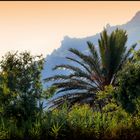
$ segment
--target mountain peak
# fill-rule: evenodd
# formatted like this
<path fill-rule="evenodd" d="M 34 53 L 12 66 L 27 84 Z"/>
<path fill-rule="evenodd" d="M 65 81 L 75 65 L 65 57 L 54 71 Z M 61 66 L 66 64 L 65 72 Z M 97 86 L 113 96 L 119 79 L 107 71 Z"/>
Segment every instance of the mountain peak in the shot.
<path fill-rule="evenodd" d="M 140 11 L 138 11 L 132 19 L 131 22 L 139 24 L 140 22 Z"/>
<path fill-rule="evenodd" d="M 67 35 L 65 35 L 64 38 L 64 40 L 67 40 L 72 39 Z"/>
<path fill-rule="evenodd" d="M 135 17 L 140 18 L 140 11 L 138 11 L 135 15 Z"/>

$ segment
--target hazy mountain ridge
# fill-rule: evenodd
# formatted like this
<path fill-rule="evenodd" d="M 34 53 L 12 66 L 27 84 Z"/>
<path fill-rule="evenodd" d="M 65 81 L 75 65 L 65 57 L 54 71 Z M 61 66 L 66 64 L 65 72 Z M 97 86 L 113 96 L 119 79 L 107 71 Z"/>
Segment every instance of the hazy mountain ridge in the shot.
<path fill-rule="evenodd" d="M 75 48 L 81 51 L 86 53 L 87 49 L 87 45 L 86 42 L 89 41 L 94 42 L 92 43 L 96 46 L 98 44 L 98 40 L 100 37 L 100 33 L 96 33 L 98 34 L 89 37 L 81 38 L 71 38 L 67 36 L 65 36 L 63 40 L 61 42 L 61 46 L 57 49 L 52 52 L 51 55 L 49 55 L 45 58 L 46 62 L 45 61 L 44 69 L 42 72 L 42 77 L 43 79 L 50 76 L 54 75 L 58 73 L 67 73 L 67 71 L 62 71 L 56 70 L 58 71 L 52 71 L 52 68 L 56 65 L 69 63 L 73 63 L 64 58 L 67 56 L 75 57 L 67 50 L 70 48 Z M 128 40 L 127 45 L 128 47 L 133 44 L 140 40 L 140 11 L 138 12 L 137 12 L 133 18 L 125 24 L 121 25 L 111 26 L 108 24 L 107 24 L 106 28 L 109 33 L 116 29 L 117 27 L 123 29 L 127 31 L 128 35 Z M 137 48 L 140 48 L 140 45 L 138 44 Z M 74 66 L 74 63 L 73 64 Z"/>

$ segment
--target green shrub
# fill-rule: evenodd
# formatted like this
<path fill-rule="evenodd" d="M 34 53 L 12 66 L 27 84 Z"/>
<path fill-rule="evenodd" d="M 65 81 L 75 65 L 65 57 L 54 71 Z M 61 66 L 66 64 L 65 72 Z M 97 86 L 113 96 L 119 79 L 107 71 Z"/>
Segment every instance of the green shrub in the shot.
<path fill-rule="evenodd" d="M 75 104 L 71 109 L 71 110 L 68 114 L 68 124 L 70 128 L 71 131 L 73 131 L 74 135 L 80 134 L 83 135 L 84 133 L 85 137 L 87 135 L 91 135 L 93 128 L 93 112 L 92 108 L 88 105 L 86 104 L 81 106 L 77 104 Z"/>
<path fill-rule="evenodd" d="M 31 137 L 33 139 L 40 139 L 41 137 L 41 130 L 42 132 L 41 128 L 42 129 L 41 125 L 40 120 L 36 119 L 36 121 L 30 124 L 29 123 L 28 129 L 29 137 Z M 27 123 L 26 125 L 28 125 Z"/>
<path fill-rule="evenodd" d="M 9 139 L 10 137 L 9 138 L 9 133 L 7 129 L 4 129 L 0 127 L 0 139 Z"/>
<path fill-rule="evenodd" d="M 49 137 L 51 139 L 56 139 L 59 135 L 59 137 L 63 137 L 63 133 L 66 133 L 67 129 L 68 131 L 67 126 L 68 107 L 66 103 L 62 106 L 62 108 L 60 109 L 55 109 L 49 112 L 44 113 L 42 122 L 41 126 L 42 132 L 44 136 L 42 137 Z"/>
<path fill-rule="evenodd" d="M 119 104 L 120 103 L 124 109 L 130 113 L 137 114 L 139 112 L 140 108 L 140 76 L 140 51 L 138 51 L 134 56 L 134 57 L 131 61 L 126 63 L 125 67 L 118 73 L 117 84 L 118 85 L 116 89 L 116 98 Z"/>
<path fill-rule="evenodd" d="M 11 139 L 24 139 L 24 129 L 20 128 L 17 127 L 16 124 L 14 124 L 10 123 L 10 125 L 8 129 L 9 129 L 10 140 Z"/>

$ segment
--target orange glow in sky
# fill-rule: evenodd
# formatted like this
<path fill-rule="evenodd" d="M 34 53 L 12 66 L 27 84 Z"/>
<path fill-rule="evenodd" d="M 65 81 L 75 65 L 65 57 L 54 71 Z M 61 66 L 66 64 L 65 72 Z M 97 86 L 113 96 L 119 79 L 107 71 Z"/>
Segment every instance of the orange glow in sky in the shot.
<path fill-rule="evenodd" d="M 67 35 L 71 37 L 75 37 L 80 38 L 90 36 L 102 31 L 103 27 L 107 24 L 114 25 L 119 25 L 123 24 L 127 22 L 134 16 L 136 12 L 140 10 L 140 1 L 123 1 L 125 2 L 119 1 L 88 1 L 89 2 L 83 1 L 79 2 L 69 1 L 44 1 L 38 2 L 40 1 L 29 1 L 31 2 L 23 1 L 1 1 L 0 4 L 0 57 L 8 51 L 15 50 L 30 50 L 34 54 L 42 54 L 45 56 L 50 53 L 56 48 L 60 47 L 63 37 Z"/>

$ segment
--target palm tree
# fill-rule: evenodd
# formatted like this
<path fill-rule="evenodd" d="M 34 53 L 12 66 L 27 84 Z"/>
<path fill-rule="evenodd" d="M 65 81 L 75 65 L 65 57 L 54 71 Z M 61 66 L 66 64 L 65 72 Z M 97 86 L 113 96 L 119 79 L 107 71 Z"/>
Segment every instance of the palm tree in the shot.
<path fill-rule="evenodd" d="M 68 64 L 63 65 L 58 65 L 53 68 L 53 70 L 60 69 L 60 68 L 69 70 L 72 72 L 68 75 L 57 75 L 50 77 L 46 78 L 45 81 L 55 81 L 52 85 L 57 87 L 57 91 L 56 94 L 60 93 L 61 91 L 61 96 L 59 97 L 54 98 L 49 101 L 53 102 L 53 105 L 61 105 L 64 101 L 64 99 L 69 101 L 71 103 L 75 102 L 80 101 L 89 97 L 95 98 L 98 91 L 103 90 L 105 86 L 110 84 L 114 85 L 115 83 L 116 76 L 117 72 L 121 69 L 123 65 L 130 56 L 131 54 L 131 50 L 135 48 L 136 44 L 132 45 L 126 52 L 127 47 L 125 46 L 127 41 L 127 36 L 126 31 L 119 29 L 114 30 L 109 36 L 105 28 L 104 31 L 100 34 L 100 38 L 98 42 L 99 51 L 97 51 L 95 47 L 91 42 L 87 42 L 89 53 L 88 55 L 82 53 L 76 49 L 72 48 L 69 49 L 70 52 L 77 56 L 78 56 L 79 60 L 74 58 L 68 57 L 66 57 L 67 59 L 72 61 L 78 64 L 80 66 L 72 66 Z"/>

